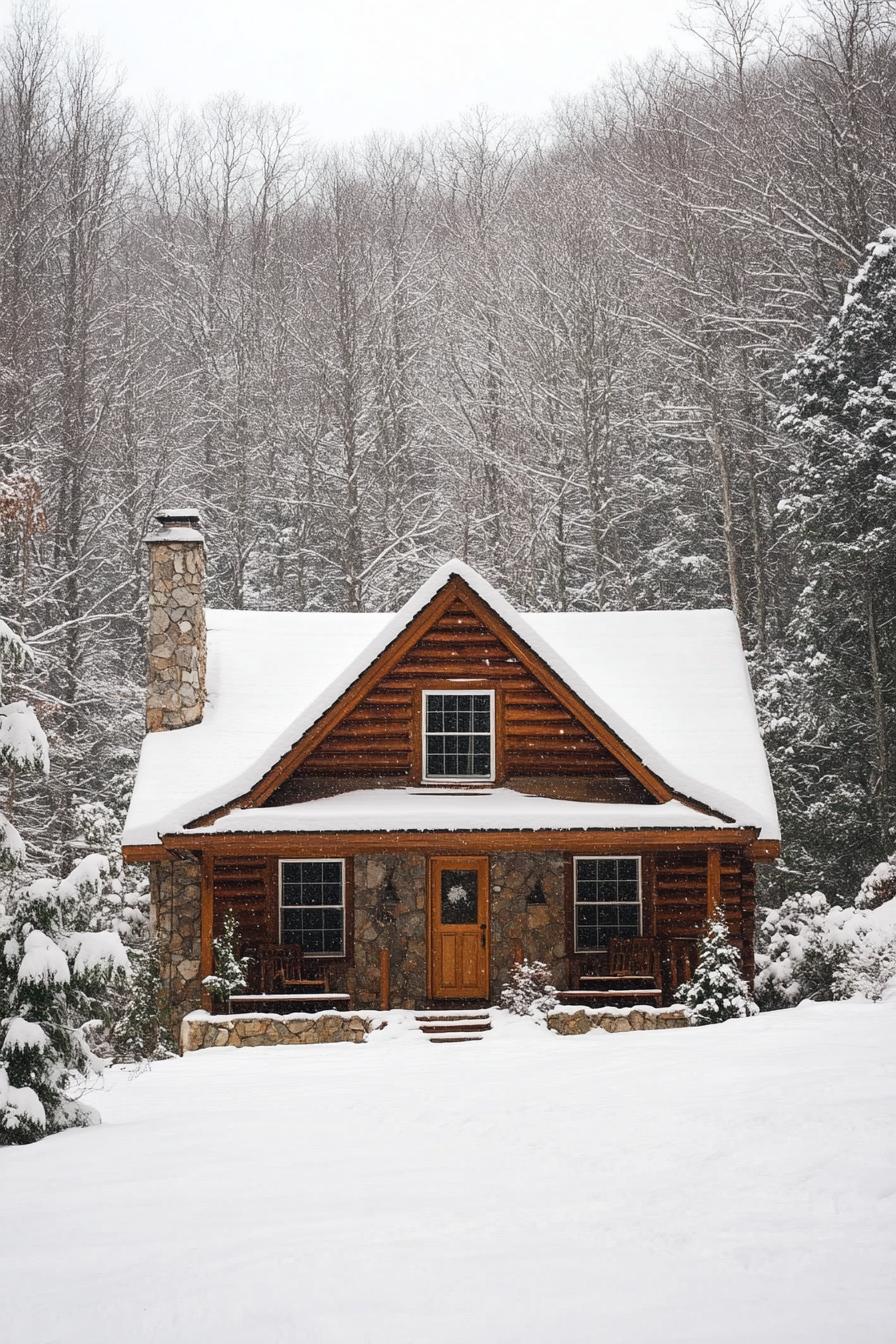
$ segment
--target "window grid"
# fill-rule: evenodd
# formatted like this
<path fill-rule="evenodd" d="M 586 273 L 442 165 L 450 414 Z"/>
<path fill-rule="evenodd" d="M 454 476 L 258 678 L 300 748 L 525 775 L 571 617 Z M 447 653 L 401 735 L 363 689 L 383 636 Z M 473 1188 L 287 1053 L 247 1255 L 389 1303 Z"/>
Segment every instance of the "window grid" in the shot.
<path fill-rule="evenodd" d="M 281 942 L 285 945 L 300 944 L 305 955 L 313 957 L 345 956 L 345 876 L 343 860 L 280 860 Z"/>
<path fill-rule="evenodd" d="M 446 782 L 473 780 L 488 782 L 494 780 L 494 691 L 423 692 L 423 780 Z"/>
<path fill-rule="evenodd" d="M 574 898 L 575 952 L 605 951 L 611 938 L 639 936 L 641 929 L 641 886 L 640 859 L 636 856 L 603 856 L 575 859 Z"/>

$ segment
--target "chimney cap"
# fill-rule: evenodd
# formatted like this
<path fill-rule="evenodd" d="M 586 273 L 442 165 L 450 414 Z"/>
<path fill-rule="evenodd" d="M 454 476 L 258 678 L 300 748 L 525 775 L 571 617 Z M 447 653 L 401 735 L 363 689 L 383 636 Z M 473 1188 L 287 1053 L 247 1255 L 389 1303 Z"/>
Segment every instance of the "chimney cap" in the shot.
<path fill-rule="evenodd" d="M 147 543 L 164 542 L 203 542 L 204 538 L 200 530 L 200 518 L 199 509 L 195 508 L 165 508 L 157 510 L 155 517 L 158 526 L 145 537 Z"/>
<path fill-rule="evenodd" d="M 158 510 L 155 515 L 157 521 L 162 527 L 177 526 L 191 526 L 198 529 L 200 525 L 200 511 L 195 507 L 190 508 L 163 508 Z"/>

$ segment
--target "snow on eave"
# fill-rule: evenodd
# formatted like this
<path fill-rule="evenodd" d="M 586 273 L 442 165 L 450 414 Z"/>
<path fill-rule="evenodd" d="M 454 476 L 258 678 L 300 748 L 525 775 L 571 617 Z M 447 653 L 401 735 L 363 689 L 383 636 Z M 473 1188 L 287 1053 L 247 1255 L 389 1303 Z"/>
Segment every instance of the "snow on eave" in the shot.
<path fill-rule="evenodd" d="M 494 612 L 641 761 L 670 791 L 740 824 L 764 829 L 764 818 L 745 802 L 680 771 L 607 704 L 531 626 L 528 622 L 496 589 L 464 561 L 455 558 L 438 567 L 379 633 L 267 748 L 253 763 L 222 784 L 198 796 L 159 820 L 158 834 L 172 833 L 223 807 L 234 804 L 265 777 L 376 660 L 380 657 L 434 598 L 455 577 L 460 579 Z M 749 683 L 745 663 L 742 673 Z"/>
<path fill-rule="evenodd" d="M 605 803 L 541 797 L 502 787 L 472 790 L 429 790 L 415 787 L 391 789 L 363 789 L 282 806 L 235 809 L 203 827 L 179 830 L 171 838 L 244 834 L 273 834 L 280 835 L 355 832 L 382 832 L 394 834 L 419 834 L 438 831 L 471 833 L 482 832 L 533 833 L 557 831 L 599 832 L 674 831 L 685 837 L 691 832 L 711 830 L 723 833 L 740 829 L 738 824 L 707 815 L 675 799 L 662 803 Z"/>

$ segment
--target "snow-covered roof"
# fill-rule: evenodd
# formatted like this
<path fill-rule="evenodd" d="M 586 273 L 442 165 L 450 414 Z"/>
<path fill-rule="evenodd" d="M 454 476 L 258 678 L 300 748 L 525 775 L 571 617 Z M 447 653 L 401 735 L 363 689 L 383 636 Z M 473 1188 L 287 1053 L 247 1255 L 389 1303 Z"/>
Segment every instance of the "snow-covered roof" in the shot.
<path fill-rule="evenodd" d="M 595 613 L 519 613 L 469 566 L 455 560 L 437 570 L 397 614 L 243 612 L 208 610 L 208 698 L 202 722 L 187 728 L 151 734 L 145 739 L 123 840 L 126 845 L 147 845 L 243 795 L 267 772 L 387 647 L 455 574 L 464 580 L 641 759 L 674 790 L 759 830 L 762 838 L 777 839 L 779 831 L 768 768 L 757 725 L 750 683 L 735 619 L 728 610 Z"/>
<path fill-rule="evenodd" d="M 736 825 L 698 811 L 674 800 L 661 804 L 629 804 L 588 802 L 535 796 L 500 787 L 473 790 L 404 787 L 389 789 L 364 789 L 288 805 L 230 811 L 206 827 L 189 830 L 188 834 L 343 832 L 392 831 L 396 832 L 557 830 L 728 829 Z"/>

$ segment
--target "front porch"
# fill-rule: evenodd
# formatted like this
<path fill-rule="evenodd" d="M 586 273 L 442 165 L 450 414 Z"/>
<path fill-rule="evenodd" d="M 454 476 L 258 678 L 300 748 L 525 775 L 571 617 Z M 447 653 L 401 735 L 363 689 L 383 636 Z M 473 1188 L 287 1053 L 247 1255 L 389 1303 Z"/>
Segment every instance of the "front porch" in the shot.
<path fill-rule="evenodd" d="M 560 1004 L 599 1008 L 662 1007 L 671 1005 L 678 987 L 690 979 L 697 958 L 697 939 L 632 936 L 610 940 L 608 951 L 588 957 L 569 955 L 565 976 L 552 972 L 557 980 L 566 982 L 557 992 Z M 353 1007 L 349 991 L 331 988 L 329 968 L 323 959 L 306 959 L 300 945 L 278 943 L 255 944 L 243 942 L 239 954 L 248 959 L 246 988 L 229 996 L 228 1013 L 262 1013 L 281 1016 L 301 1012 L 313 1013 L 328 1009 L 347 1011 Z M 377 1009 L 387 1012 L 392 1006 L 392 957 L 389 948 L 380 948 Z M 420 1010 L 444 1008 L 448 1002 L 459 1008 L 497 1002 L 501 986 L 496 985 L 490 998 L 442 998 L 430 995 L 417 1006 Z M 521 942 L 512 946 L 512 963 L 540 959 Z"/>
<path fill-rule="evenodd" d="M 543 961 L 564 1003 L 595 1006 L 670 1005 L 678 986 L 691 976 L 708 911 L 720 900 L 751 975 L 754 901 L 752 856 L 744 847 L 708 845 L 696 837 L 563 836 L 564 848 L 549 848 L 546 835 L 500 836 L 462 835 L 437 837 L 252 837 L 253 853 L 206 851 L 197 857 L 181 852 L 153 868 L 152 920 L 166 957 L 161 970 L 172 1030 L 189 1011 L 212 1006 L 201 984 L 213 971 L 212 942 L 232 910 L 240 932 L 237 951 L 250 957 L 249 984 L 232 1006 L 245 1011 L 333 1008 L 377 1011 L 495 1004 L 516 960 Z M 607 923 L 599 900 L 609 880 L 626 889 Z M 301 900 L 295 898 L 296 868 L 307 880 Z M 601 854 L 612 854 L 610 873 Z"/>

